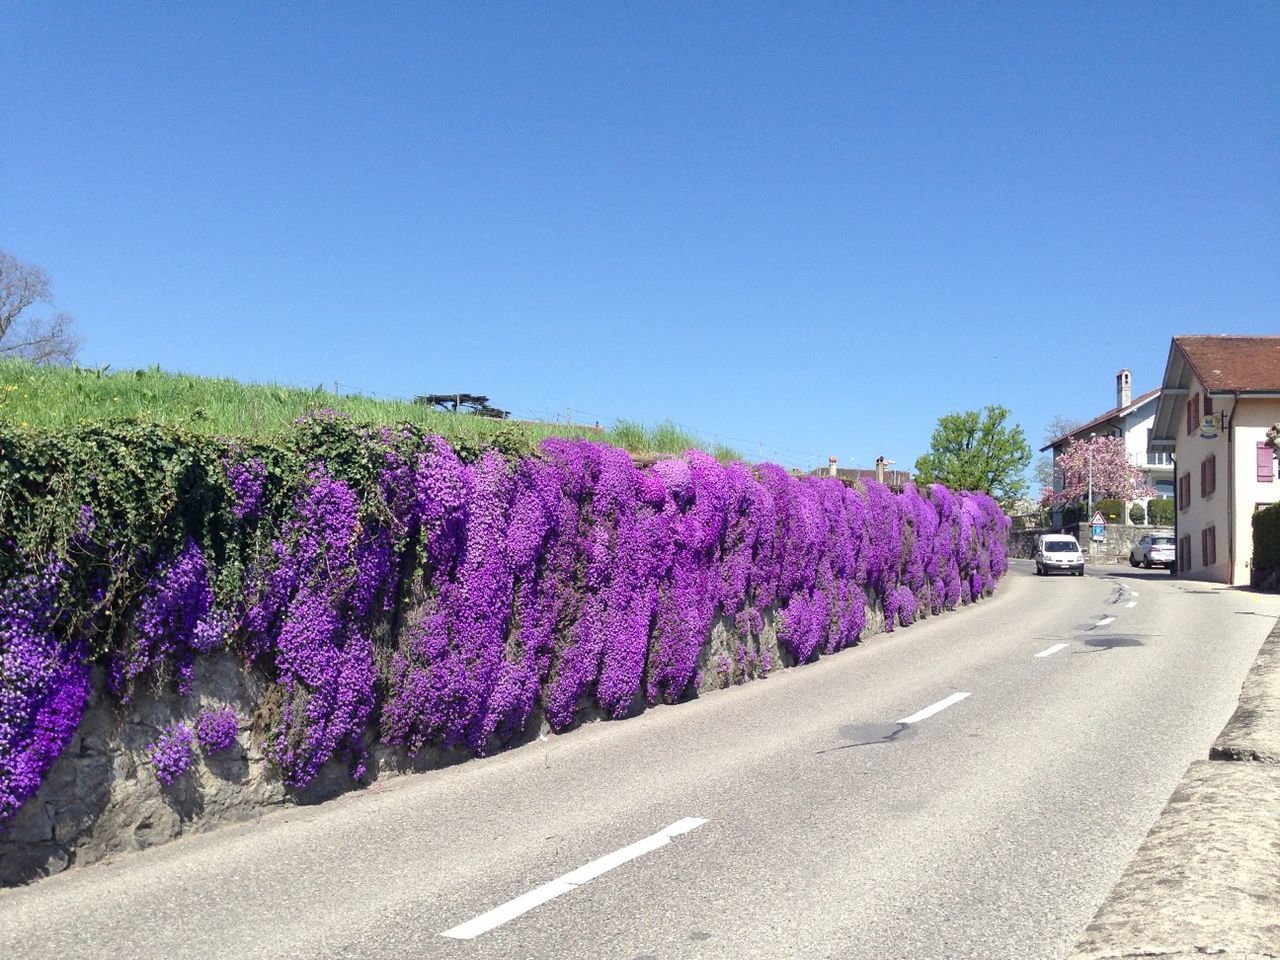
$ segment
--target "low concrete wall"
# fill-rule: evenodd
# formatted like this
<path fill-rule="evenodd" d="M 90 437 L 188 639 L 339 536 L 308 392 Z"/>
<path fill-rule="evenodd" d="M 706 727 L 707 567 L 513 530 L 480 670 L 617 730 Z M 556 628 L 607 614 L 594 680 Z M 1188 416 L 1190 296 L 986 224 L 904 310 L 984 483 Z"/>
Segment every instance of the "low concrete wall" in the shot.
<path fill-rule="evenodd" d="M 1175 960 L 1216 956 L 1255 960 L 1280 959 L 1280 622 L 1266 640 L 1244 684 L 1238 708 L 1210 751 L 1210 759 L 1193 763 L 1127 869 L 1104 902 L 1071 955 L 1071 960 L 1117 960 L 1121 958 L 1158 957 Z"/>

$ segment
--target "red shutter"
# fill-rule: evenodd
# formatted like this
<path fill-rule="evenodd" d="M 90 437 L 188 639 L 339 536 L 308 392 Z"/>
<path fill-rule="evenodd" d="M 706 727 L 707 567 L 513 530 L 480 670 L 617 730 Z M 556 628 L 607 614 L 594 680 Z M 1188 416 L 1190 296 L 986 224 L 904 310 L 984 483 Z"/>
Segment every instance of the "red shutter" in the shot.
<path fill-rule="evenodd" d="M 1212 397 L 1206 394 L 1204 400 L 1204 414 L 1207 415 L 1214 413 Z"/>
<path fill-rule="evenodd" d="M 1264 442 L 1257 442 L 1257 473 L 1256 477 L 1258 482 L 1272 482 L 1274 478 L 1274 466 L 1272 449 Z"/>

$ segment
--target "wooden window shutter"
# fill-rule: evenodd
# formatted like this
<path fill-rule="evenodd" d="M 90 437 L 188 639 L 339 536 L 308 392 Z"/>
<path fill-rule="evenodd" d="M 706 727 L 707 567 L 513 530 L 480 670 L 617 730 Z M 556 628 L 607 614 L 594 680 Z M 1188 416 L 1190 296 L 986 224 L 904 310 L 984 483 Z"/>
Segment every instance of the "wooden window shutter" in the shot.
<path fill-rule="evenodd" d="M 1258 442 L 1256 455 L 1257 473 L 1256 478 L 1258 482 L 1274 482 L 1274 458 L 1271 448 L 1264 442 Z"/>

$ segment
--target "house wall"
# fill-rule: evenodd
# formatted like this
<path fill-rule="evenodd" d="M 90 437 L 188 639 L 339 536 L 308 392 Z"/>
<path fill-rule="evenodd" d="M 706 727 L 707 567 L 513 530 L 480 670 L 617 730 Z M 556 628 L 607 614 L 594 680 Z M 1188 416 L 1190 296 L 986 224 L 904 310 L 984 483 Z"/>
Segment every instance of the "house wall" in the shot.
<path fill-rule="evenodd" d="M 1257 477 L 1257 443 L 1265 441 L 1267 428 L 1280 421 L 1280 399 L 1253 399 L 1243 396 L 1237 403 L 1232 423 L 1235 432 L 1232 456 L 1236 506 L 1233 528 L 1235 548 L 1235 560 L 1231 583 L 1247 585 L 1250 581 L 1252 550 L 1252 517 L 1256 508 L 1280 501 L 1280 478 L 1276 477 L 1277 465 L 1272 461 L 1272 482 L 1258 482 Z"/>
<path fill-rule="evenodd" d="M 1153 463 L 1152 451 L 1148 445 L 1158 404 L 1158 396 L 1149 400 L 1126 417 L 1124 427 L 1127 453 L 1131 462 L 1146 472 L 1150 486 L 1155 487 L 1159 481 L 1172 482 L 1175 475 L 1173 465 L 1169 463 Z M 1166 499 L 1170 494 L 1163 494 Z"/>
<path fill-rule="evenodd" d="M 1216 438 L 1208 439 L 1201 436 L 1198 421 L 1195 429 L 1188 435 L 1184 414 L 1178 418 L 1176 433 L 1175 484 L 1186 474 L 1190 475 L 1190 497 L 1178 499 L 1175 520 L 1179 554 L 1186 553 L 1190 568 L 1179 565 L 1179 578 L 1231 583 L 1228 519 L 1228 452 L 1227 432 L 1220 429 Z M 1203 460 L 1212 453 L 1216 458 L 1216 490 L 1206 496 L 1201 493 L 1200 471 Z M 1199 379 L 1193 376 L 1189 385 L 1189 393 L 1179 405 L 1185 410 L 1185 401 L 1199 397 L 1199 413 L 1204 413 L 1206 391 Z M 1215 562 L 1205 565 L 1202 551 L 1202 535 L 1206 528 L 1212 528 L 1216 551 Z M 1220 400 L 1215 405 L 1215 413 L 1224 408 L 1231 415 L 1230 400 Z M 1190 550 L 1185 552 L 1183 537 L 1190 537 Z"/>

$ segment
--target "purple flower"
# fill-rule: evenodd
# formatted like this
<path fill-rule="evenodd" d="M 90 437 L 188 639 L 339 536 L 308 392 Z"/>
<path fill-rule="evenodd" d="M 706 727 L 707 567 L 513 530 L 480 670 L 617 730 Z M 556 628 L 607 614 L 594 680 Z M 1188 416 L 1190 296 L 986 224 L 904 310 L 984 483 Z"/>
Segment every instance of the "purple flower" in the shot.
<path fill-rule="evenodd" d="M 66 574 L 65 565 L 54 560 L 39 571 L 0 586 L 0 824 L 9 818 L 36 790 L 77 727 L 90 693 L 89 672 L 82 643 L 65 641 L 58 633 L 57 612 L 60 579 Z"/>
<path fill-rule="evenodd" d="M 255 519 L 261 510 L 265 480 L 265 466 L 260 459 L 254 458 L 243 460 L 229 458 L 225 462 L 226 477 L 233 496 L 232 512 L 238 520 Z"/>
<path fill-rule="evenodd" d="M 220 709 L 206 709 L 199 714 L 196 723 L 196 731 L 201 749 L 207 754 L 227 750 L 235 743 L 238 730 L 238 721 L 235 711 L 230 706 Z"/>
<path fill-rule="evenodd" d="M 175 724 L 162 731 L 155 743 L 149 744 L 146 748 L 157 779 L 166 786 L 172 784 L 189 770 L 194 760 L 192 730 L 183 724 Z"/>

